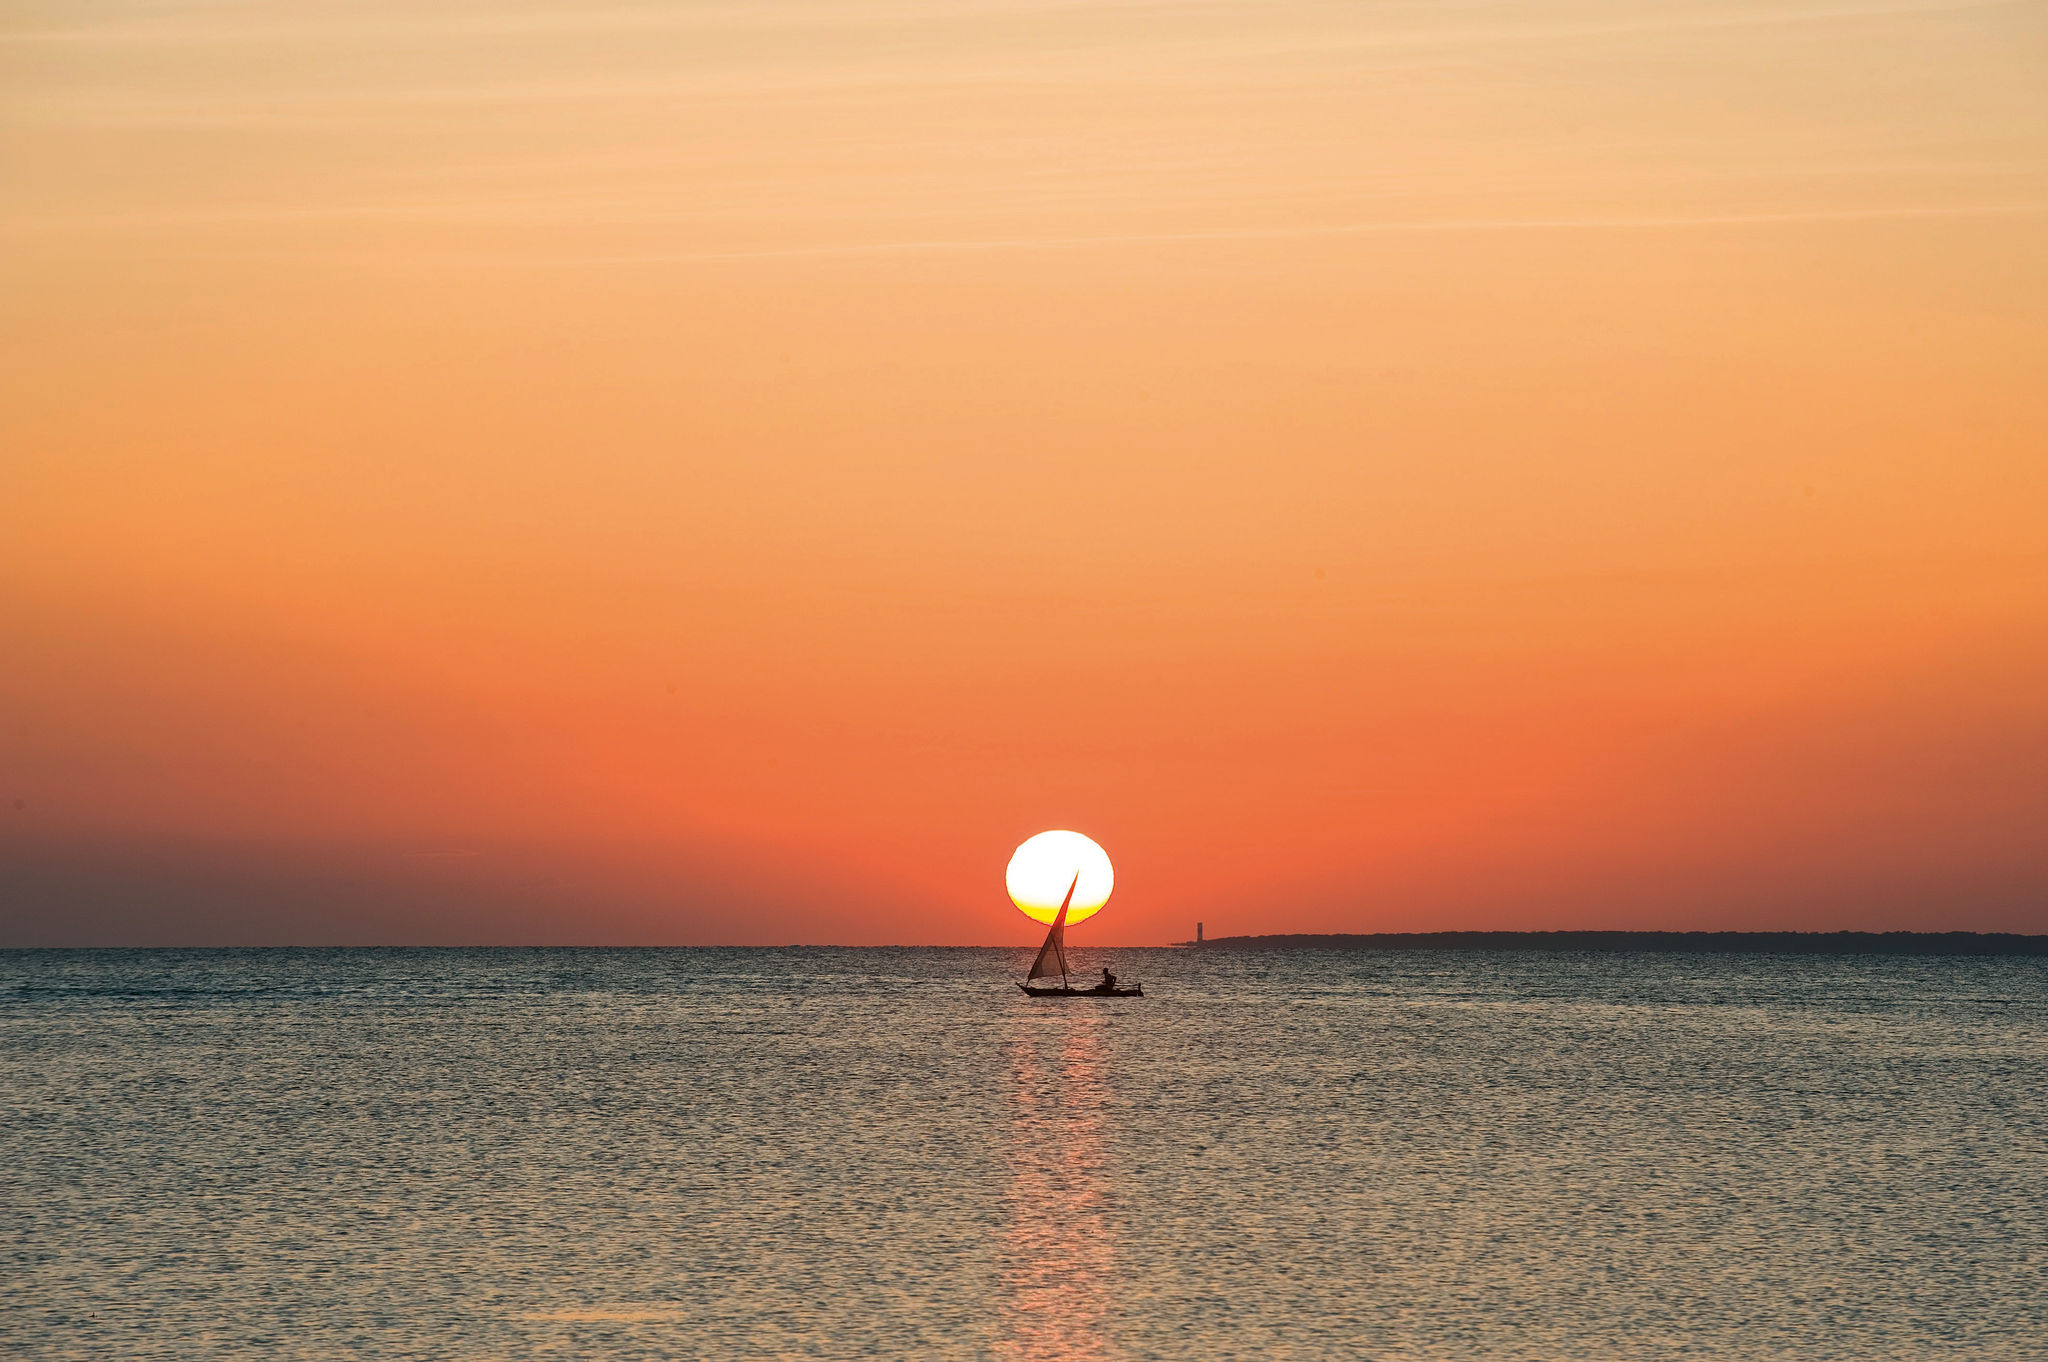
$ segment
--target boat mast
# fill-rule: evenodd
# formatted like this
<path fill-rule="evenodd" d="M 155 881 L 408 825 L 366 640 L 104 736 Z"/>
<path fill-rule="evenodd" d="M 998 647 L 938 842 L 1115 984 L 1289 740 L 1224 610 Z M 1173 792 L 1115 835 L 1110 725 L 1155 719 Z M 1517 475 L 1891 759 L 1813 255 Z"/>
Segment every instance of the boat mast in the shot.
<path fill-rule="evenodd" d="M 1057 953 L 1061 964 L 1063 988 L 1071 991 L 1071 984 L 1068 978 L 1064 947 L 1063 929 Z M 1065 916 L 1078 883 L 1078 869 L 1059 910 L 1059 914 L 1063 928 Z"/>

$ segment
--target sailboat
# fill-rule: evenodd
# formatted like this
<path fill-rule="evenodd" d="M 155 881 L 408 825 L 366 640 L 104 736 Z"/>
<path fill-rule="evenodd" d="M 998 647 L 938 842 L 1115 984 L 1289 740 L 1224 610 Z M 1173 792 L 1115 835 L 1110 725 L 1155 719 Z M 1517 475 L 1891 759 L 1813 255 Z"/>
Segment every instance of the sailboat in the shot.
<path fill-rule="evenodd" d="M 1126 986 L 1104 984 L 1088 989 L 1075 989 L 1070 983 L 1064 951 L 1064 932 L 1067 914 L 1079 877 L 1077 872 L 1024 983 L 1018 986 L 1031 997 L 1143 997 L 1142 986 L 1134 983 Z M 1060 986 L 1033 987 L 1030 981 L 1056 975 L 1061 979 Z"/>

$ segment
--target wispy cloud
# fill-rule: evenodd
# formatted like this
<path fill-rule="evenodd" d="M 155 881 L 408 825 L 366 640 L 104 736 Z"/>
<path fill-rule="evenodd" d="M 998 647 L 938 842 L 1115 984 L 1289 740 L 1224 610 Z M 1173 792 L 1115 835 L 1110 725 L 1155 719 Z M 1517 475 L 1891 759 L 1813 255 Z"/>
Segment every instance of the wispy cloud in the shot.
<path fill-rule="evenodd" d="M 193 6 L 182 12 L 152 7 L 145 16 L 0 30 L 0 44 L 241 46 L 355 37 L 366 40 L 704 32 L 828 33 L 914 25 L 928 31 L 992 21 L 1089 16 L 1170 22 L 1185 17 L 1269 23 L 1277 18 L 1318 25 L 1363 27 L 1362 16 L 1313 5 L 1282 6 L 1233 0 L 987 0 L 977 3 L 791 4 L 699 4 L 443 11 L 414 7 L 326 12 Z M 1590 35 L 1826 22 L 1905 14 L 1935 14 L 2020 5 L 2025 0 L 1886 0 L 1880 3 L 1793 6 L 1648 14 L 1618 8 L 1614 16 L 1571 21 L 1432 24 L 1440 5 L 1375 5 L 1368 19 L 1382 31 L 1368 40 L 1377 44 L 1511 41 Z"/>
<path fill-rule="evenodd" d="M 1200 230 L 979 238 L 947 238 L 718 251 L 629 253 L 560 257 L 561 263 L 588 265 L 713 261 L 954 252 L 1051 251 L 1132 245 L 1331 238 L 1388 234 L 1604 231 L 1660 231 L 1717 228 L 1744 228 L 1895 220 L 2048 216 L 2048 202 L 2035 203 L 1896 206 L 1720 214 L 1419 219 L 1303 226 L 1222 228 Z"/>

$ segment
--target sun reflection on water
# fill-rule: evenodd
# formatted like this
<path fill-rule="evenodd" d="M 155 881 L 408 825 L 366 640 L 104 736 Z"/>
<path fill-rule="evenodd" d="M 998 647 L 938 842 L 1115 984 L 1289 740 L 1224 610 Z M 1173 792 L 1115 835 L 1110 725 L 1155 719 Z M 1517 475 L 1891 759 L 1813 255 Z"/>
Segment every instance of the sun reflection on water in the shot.
<path fill-rule="evenodd" d="M 1063 1017 L 1049 1026 L 1034 1026 L 1011 1047 L 1010 1216 L 1003 1275 L 1003 1356 L 1025 1362 L 1053 1359 L 1115 1359 L 1123 1355 L 1105 1333 L 1109 1286 L 1115 1263 L 1114 1229 L 1107 1194 L 1104 1087 L 1100 1019 Z"/>

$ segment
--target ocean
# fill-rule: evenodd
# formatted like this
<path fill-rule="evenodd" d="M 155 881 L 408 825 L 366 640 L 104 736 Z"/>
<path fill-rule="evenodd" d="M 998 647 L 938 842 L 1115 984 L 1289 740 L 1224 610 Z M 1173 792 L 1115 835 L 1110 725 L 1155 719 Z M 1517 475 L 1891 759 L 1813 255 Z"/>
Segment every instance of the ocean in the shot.
<path fill-rule="evenodd" d="M 28 1359 L 719 1358 L 2038 1359 L 2048 1355 L 2048 963 L 2039 958 L 1182 950 L 1073 951 L 1146 985 L 1142 1000 L 1028 1000 L 1017 990 L 1029 949 L 0 951 L 0 1351 Z"/>

